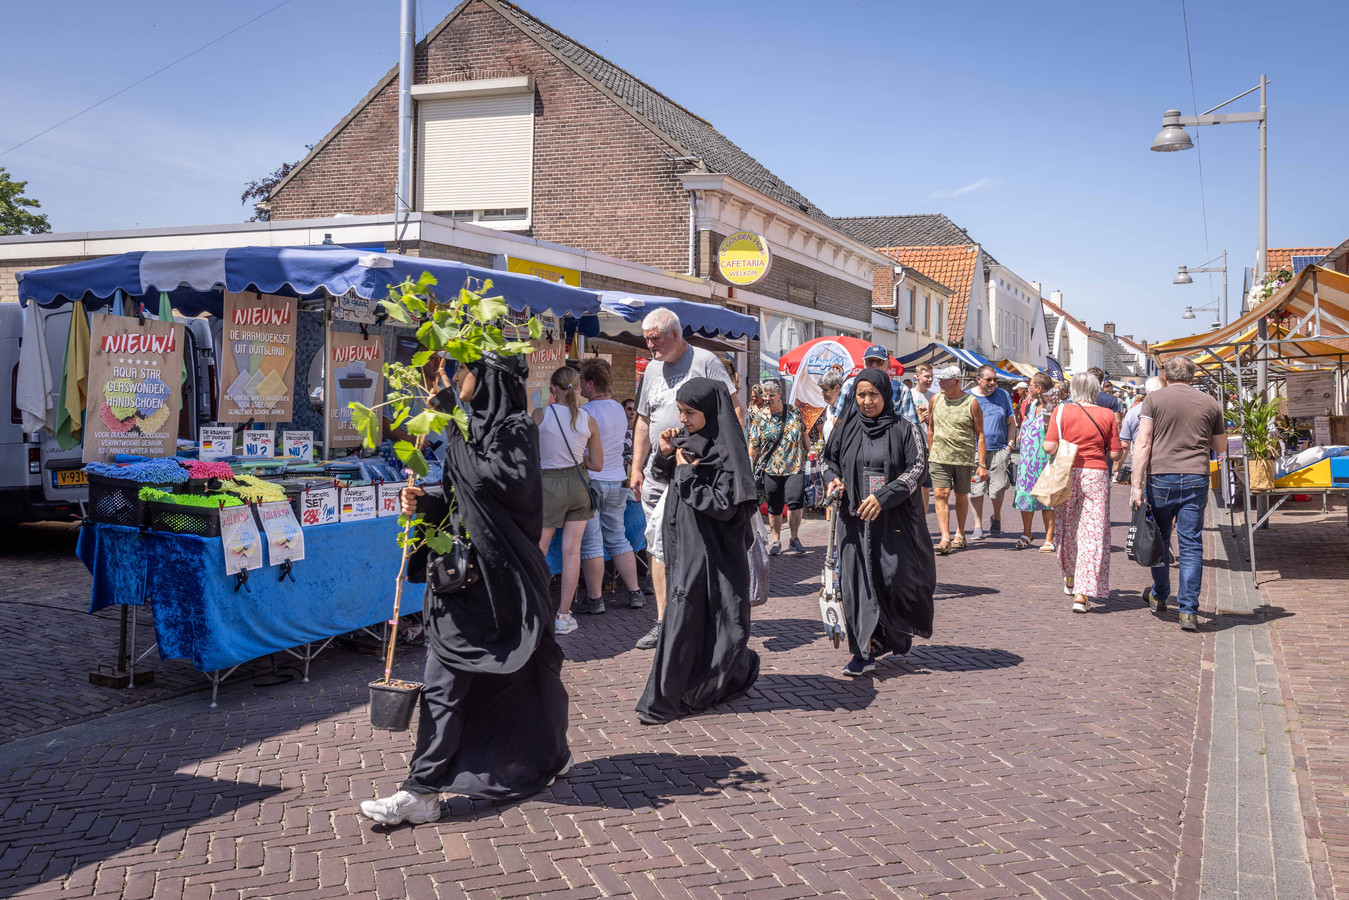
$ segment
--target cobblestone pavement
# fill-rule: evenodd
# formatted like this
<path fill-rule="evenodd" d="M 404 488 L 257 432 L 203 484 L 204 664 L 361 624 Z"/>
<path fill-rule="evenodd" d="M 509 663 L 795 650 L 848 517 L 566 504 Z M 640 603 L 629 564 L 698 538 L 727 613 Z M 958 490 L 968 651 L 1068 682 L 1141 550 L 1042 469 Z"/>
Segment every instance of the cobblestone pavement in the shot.
<path fill-rule="evenodd" d="M 937 896 L 964 897 L 1198 896 L 1207 762 L 1204 660 L 1212 667 L 1214 636 L 1249 622 L 1205 617 L 1212 629 L 1197 637 L 1149 614 L 1139 595 L 1145 574 L 1122 556 L 1123 524 L 1114 528 L 1113 595 L 1086 616 L 1070 614 L 1052 554 L 1012 550 L 1012 538 L 989 540 L 939 561 L 936 634 L 905 658 L 883 661 L 874 678 L 847 680 L 838 673 L 847 656 L 823 639 L 815 600 L 824 527 L 809 521 L 802 532 L 810 554 L 773 560 L 773 599 L 755 612 L 752 644 L 763 656 L 757 689 L 712 713 L 668 726 L 642 727 L 633 713 L 651 658 L 631 647 L 654 613 L 613 608 L 565 638 L 576 770 L 536 799 L 500 807 L 447 797 L 441 823 L 388 830 L 356 817 L 355 803 L 395 787 L 405 772 L 411 737 L 371 731 L 364 706 L 364 683 L 378 674 L 374 658 L 340 650 L 319 659 L 311 683 L 258 688 L 249 679 L 225 685 L 216 711 L 199 692 L 115 712 L 129 692 L 92 692 L 107 714 L 41 734 L 5 711 L 0 750 L 0 895 L 236 898 L 270 896 L 503 897 Z M 82 615 L 89 583 L 78 563 L 62 554 L 25 561 L 18 600 L 39 593 L 50 606 L 8 610 L 33 634 L 52 629 L 88 628 L 69 642 L 83 654 L 115 646 L 115 622 Z M 85 694 L 88 661 L 21 661 L 53 693 Z M 194 675 L 157 661 L 157 692 L 192 687 Z M 0 605 L 11 606 L 16 590 L 6 566 Z M 1125 492 L 1115 488 L 1114 520 L 1126 521 Z M 415 675 L 418 652 L 404 652 L 400 671 Z M 90 699 L 65 719 L 78 720 L 96 712 Z"/>

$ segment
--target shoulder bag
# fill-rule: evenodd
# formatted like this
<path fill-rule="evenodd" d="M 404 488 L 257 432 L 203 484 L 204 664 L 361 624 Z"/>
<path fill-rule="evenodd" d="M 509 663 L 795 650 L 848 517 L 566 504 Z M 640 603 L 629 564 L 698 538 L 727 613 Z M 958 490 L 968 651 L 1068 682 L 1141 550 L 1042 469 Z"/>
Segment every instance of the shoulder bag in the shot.
<path fill-rule="evenodd" d="M 784 401 L 782 413 L 777 416 L 782 425 L 777 436 L 772 442 L 759 450 L 754 469 L 754 475 L 757 491 L 765 492 L 764 478 L 767 466 L 773 454 L 779 447 L 785 435 L 787 420 L 787 408 Z"/>
<path fill-rule="evenodd" d="M 552 410 L 554 417 L 558 424 L 564 443 L 573 462 L 577 473 L 587 491 L 592 511 L 597 512 L 602 508 L 604 501 L 604 496 L 600 488 L 585 474 L 571 449 L 570 444 L 566 439 L 566 432 L 556 411 L 556 406 L 550 404 L 549 408 Z"/>
<path fill-rule="evenodd" d="M 1054 415 L 1058 425 L 1060 438 L 1056 452 L 1046 465 L 1031 491 L 1032 497 L 1046 507 L 1057 507 L 1067 499 L 1070 488 L 1071 469 L 1078 452 L 1078 445 L 1062 438 L 1062 412 L 1064 404 L 1060 404 Z"/>
<path fill-rule="evenodd" d="M 473 562 L 472 548 L 459 515 L 456 511 L 449 517 L 450 527 L 454 537 L 454 544 L 449 553 L 432 555 L 427 564 L 426 579 L 429 588 L 436 596 L 443 597 L 456 591 L 477 580 L 477 572 Z"/>

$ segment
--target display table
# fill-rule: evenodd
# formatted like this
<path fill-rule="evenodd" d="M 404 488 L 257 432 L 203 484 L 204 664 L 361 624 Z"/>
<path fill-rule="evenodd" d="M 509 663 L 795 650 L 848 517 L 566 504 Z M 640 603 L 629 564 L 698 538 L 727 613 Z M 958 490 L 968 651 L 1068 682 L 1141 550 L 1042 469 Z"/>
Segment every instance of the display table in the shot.
<path fill-rule="evenodd" d="M 626 536 L 634 551 L 646 549 L 645 529 L 646 525 L 642 504 L 638 501 L 629 499 L 625 511 L 625 530 Z M 551 575 L 560 575 L 562 567 L 561 546 L 561 529 L 557 529 L 546 556 Z M 604 556 L 606 560 L 610 560 L 610 555 L 606 549 Z"/>
<path fill-rule="evenodd" d="M 186 659 L 213 681 L 212 706 L 219 682 L 240 664 L 274 652 L 289 651 L 306 663 L 314 657 L 308 646 L 390 619 L 400 555 L 394 540 L 399 528 L 397 516 L 304 529 L 305 560 L 294 563 L 291 577 L 280 580 L 278 565 L 252 570 L 245 585 L 226 573 L 221 538 L 207 538 L 88 522 L 81 528 L 76 553 L 93 574 L 90 613 L 118 604 L 147 605 L 153 610 L 158 653 L 162 659 Z M 403 590 L 401 615 L 422 611 L 423 586 L 407 584 Z M 291 650 L 303 646 L 303 654 Z"/>

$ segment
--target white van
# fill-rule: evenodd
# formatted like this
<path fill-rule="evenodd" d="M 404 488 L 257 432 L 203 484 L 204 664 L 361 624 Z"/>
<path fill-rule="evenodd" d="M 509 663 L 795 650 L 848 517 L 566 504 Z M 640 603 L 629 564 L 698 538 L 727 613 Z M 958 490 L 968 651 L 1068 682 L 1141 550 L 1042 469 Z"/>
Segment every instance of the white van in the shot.
<path fill-rule="evenodd" d="M 72 518 L 82 514 L 82 505 L 88 500 L 87 483 L 82 468 L 82 446 L 61 450 L 53 434 L 25 434 L 15 396 L 25 313 L 42 315 L 55 386 L 52 406 L 57 402 L 71 314 L 70 305 L 50 309 L 31 304 L 25 309 L 16 303 L 0 303 L 0 373 L 4 373 L 0 410 L 9 411 L 0 421 L 0 525 L 11 525 L 23 522 Z M 195 440 L 199 425 L 213 424 L 218 402 L 216 357 L 208 318 L 176 319 L 186 326 L 185 359 L 192 360 L 184 388 L 184 402 L 178 437 Z"/>

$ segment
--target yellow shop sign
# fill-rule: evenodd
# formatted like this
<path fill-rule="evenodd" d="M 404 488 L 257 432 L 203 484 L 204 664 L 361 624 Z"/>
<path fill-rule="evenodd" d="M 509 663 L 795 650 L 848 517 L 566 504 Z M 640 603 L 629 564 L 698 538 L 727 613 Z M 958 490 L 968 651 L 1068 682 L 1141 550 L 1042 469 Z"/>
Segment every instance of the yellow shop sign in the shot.
<path fill-rule="evenodd" d="M 520 258 L 507 256 L 507 270 L 511 272 L 535 276 L 548 281 L 579 287 L 579 270 L 554 266 Z"/>
<path fill-rule="evenodd" d="M 771 256 L 767 242 L 763 237 L 754 233 L 741 231 L 730 235 L 723 240 L 718 251 L 718 263 L 721 274 L 731 284 L 745 286 L 753 284 L 762 278 L 768 271 L 771 261 Z"/>

